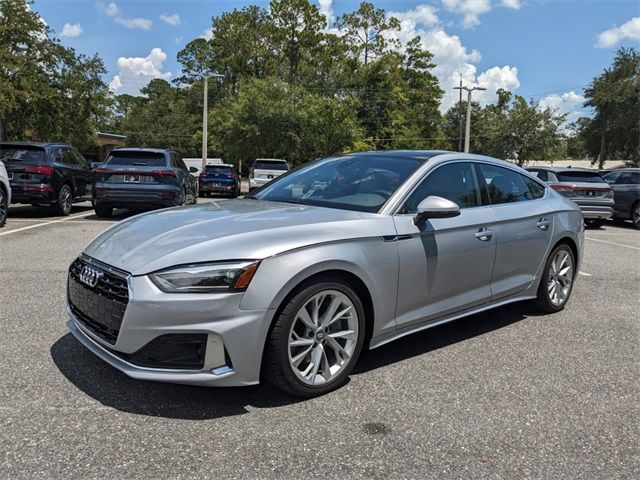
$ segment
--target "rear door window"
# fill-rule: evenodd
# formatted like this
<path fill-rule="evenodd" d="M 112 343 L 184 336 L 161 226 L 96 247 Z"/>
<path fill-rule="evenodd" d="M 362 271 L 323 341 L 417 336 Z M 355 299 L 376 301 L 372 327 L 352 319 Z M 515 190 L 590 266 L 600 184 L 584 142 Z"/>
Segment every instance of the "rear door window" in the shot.
<path fill-rule="evenodd" d="M 73 151 L 67 148 L 65 148 L 62 152 L 62 162 L 66 165 L 72 165 L 70 166 L 78 165 L 78 160 L 75 155 Z"/>
<path fill-rule="evenodd" d="M 544 195 L 545 188 L 535 181 L 510 169 L 486 164 L 478 164 L 484 179 L 491 204 L 515 203 L 540 198 Z"/>
<path fill-rule="evenodd" d="M 106 159 L 105 164 L 113 166 L 151 166 L 164 167 L 166 166 L 166 162 L 164 154 L 155 152 L 137 152 L 115 151 Z"/>
<path fill-rule="evenodd" d="M 603 179 L 598 172 L 576 171 L 563 171 L 555 173 L 559 181 L 562 182 L 587 183 L 606 183 Z"/>
<path fill-rule="evenodd" d="M 636 185 L 640 184 L 640 172 L 622 172 L 615 182 L 618 185 L 628 185 L 626 184 Z"/>

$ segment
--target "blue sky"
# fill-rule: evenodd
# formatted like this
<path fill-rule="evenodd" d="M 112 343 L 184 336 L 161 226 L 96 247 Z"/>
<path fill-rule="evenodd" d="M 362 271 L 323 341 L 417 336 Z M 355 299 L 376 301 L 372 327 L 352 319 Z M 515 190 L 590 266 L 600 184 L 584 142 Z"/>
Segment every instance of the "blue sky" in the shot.
<path fill-rule="evenodd" d="M 570 113 L 572 118 L 579 115 L 584 87 L 611 62 L 617 47 L 640 45 L 640 3 L 636 0 L 394 0 L 379 0 L 371 2 L 402 20 L 401 41 L 420 34 L 425 47 L 435 54 L 436 74 L 446 92 L 445 107 L 455 100 L 456 94 L 451 88 L 461 74 L 467 83 L 475 82 L 490 89 L 478 99 L 483 103 L 493 101 L 495 89 L 502 87 L 551 107 Z M 65 44 L 87 54 L 99 53 L 109 71 L 105 78 L 117 93 L 135 93 L 152 78 L 161 77 L 169 80 L 179 74 L 180 67 L 176 60 L 176 53 L 193 39 L 206 34 L 212 16 L 250 4 L 269 5 L 266 1 L 197 0 L 131 0 L 127 1 L 65 0 L 36 0 L 34 7 Z M 330 18 L 356 9 L 359 2 L 351 0 L 314 0 Z"/>

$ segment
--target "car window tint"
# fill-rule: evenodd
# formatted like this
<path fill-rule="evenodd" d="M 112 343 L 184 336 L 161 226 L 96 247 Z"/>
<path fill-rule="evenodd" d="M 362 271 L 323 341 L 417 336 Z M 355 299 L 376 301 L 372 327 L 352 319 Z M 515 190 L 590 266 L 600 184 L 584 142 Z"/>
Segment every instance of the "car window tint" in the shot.
<path fill-rule="evenodd" d="M 603 178 L 607 184 L 615 184 L 621 174 L 620 170 L 616 172 L 613 172 L 606 174 Z"/>
<path fill-rule="evenodd" d="M 26 163 L 43 163 L 46 159 L 45 150 L 42 148 L 30 146 L 4 145 L 0 145 L 0 161 L 9 162 L 16 162 L 18 161 Z"/>
<path fill-rule="evenodd" d="M 154 152 L 120 151 L 114 150 L 105 162 L 105 165 L 136 166 L 151 166 L 166 167 L 166 160 L 164 154 Z"/>
<path fill-rule="evenodd" d="M 567 171 L 557 172 L 556 176 L 560 182 L 569 182 L 592 183 L 605 183 L 604 181 L 598 172 L 578 171 Z"/>
<path fill-rule="evenodd" d="M 186 165 L 183 160 L 179 157 L 176 157 L 177 163 L 176 161 L 178 168 L 179 168 L 186 171 L 188 169 Z"/>
<path fill-rule="evenodd" d="M 76 163 L 81 166 L 89 166 L 89 164 L 88 162 L 79 152 L 75 151 L 73 152 L 76 159 Z"/>
<path fill-rule="evenodd" d="M 640 184 L 640 172 L 622 172 L 615 183 L 620 185 L 621 184 L 632 184 L 636 185 Z"/>
<path fill-rule="evenodd" d="M 404 207 L 401 211 L 404 213 L 416 213 L 419 203 L 429 196 L 438 196 L 453 201 L 462 209 L 481 205 L 480 192 L 473 164 L 465 162 L 458 162 L 445 165 L 437 168 L 428 175 L 411 195 L 406 202 Z"/>
<path fill-rule="evenodd" d="M 484 177 L 491 204 L 498 204 L 519 202 L 539 198 L 544 195 L 544 188 L 532 180 L 510 169 L 486 164 L 480 164 L 480 169 Z"/>
<path fill-rule="evenodd" d="M 276 170 L 287 171 L 288 167 L 287 163 L 283 161 L 257 160 L 256 160 L 254 164 L 253 168 L 257 170 Z"/>
<path fill-rule="evenodd" d="M 67 165 L 77 165 L 78 163 L 73 151 L 69 150 L 70 149 L 66 149 L 62 151 L 62 162 Z"/>
<path fill-rule="evenodd" d="M 535 173 L 538 178 L 544 181 L 548 181 L 548 172 L 544 170 L 537 170 L 539 171 L 534 171 L 531 173 Z"/>

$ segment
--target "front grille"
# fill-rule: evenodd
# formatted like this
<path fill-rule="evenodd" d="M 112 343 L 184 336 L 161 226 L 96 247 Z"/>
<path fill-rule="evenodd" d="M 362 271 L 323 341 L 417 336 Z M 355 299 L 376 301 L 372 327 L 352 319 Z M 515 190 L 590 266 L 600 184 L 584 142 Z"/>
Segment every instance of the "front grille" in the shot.
<path fill-rule="evenodd" d="M 98 337 L 112 344 L 116 343 L 124 314 L 129 300 L 127 280 L 125 274 L 119 272 L 95 262 L 89 262 L 81 257 L 73 262 L 69 270 L 68 287 L 68 297 L 70 309 L 81 323 Z M 103 274 L 94 286 L 87 285 L 81 281 L 81 271 L 89 265 Z"/>

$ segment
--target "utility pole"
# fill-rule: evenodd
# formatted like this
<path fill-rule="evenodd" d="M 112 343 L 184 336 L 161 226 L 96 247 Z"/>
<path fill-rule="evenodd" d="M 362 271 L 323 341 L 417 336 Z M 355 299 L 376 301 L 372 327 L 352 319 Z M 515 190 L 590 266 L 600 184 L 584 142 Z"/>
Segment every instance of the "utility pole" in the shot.
<path fill-rule="evenodd" d="M 204 171 L 206 164 L 208 156 L 208 78 L 218 78 L 222 79 L 225 76 L 218 74 L 210 74 L 208 75 L 201 75 L 204 81 L 203 100 L 203 114 L 202 137 L 202 167 L 201 171 Z"/>
<path fill-rule="evenodd" d="M 459 92 L 459 127 L 458 148 L 458 152 L 462 152 L 463 130 L 463 125 L 462 120 L 463 116 L 462 111 L 462 85 L 463 87 L 462 79 L 462 75 L 460 75 Z"/>
<path fill-rule="evenodd" d="M 476 86 L 472 87 L 462 86 L 454 87 L 454 89 L 459 89 L 461 93 L 463 89 L 468 92 L 467 107 L 466 120 L 465 137 L 464 152 L 469 154 L 470 138 L 471 110 L 472 92 L 477 90 L 478 91 L 482 91 L 487 89 L 485 88 Z"/>

